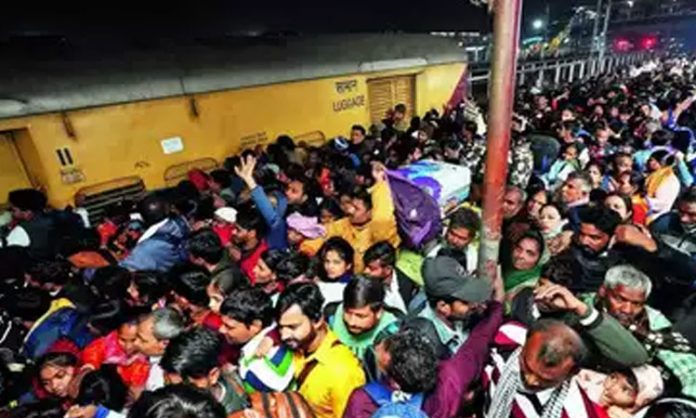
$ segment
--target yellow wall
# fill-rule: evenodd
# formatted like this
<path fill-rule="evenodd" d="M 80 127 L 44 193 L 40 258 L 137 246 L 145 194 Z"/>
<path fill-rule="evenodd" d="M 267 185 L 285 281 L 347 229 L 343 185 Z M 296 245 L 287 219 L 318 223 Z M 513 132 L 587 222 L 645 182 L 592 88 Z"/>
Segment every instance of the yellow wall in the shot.
<path fill-rule="evenodd" d="M 48 183 L 47 172 L 43 170 L 44 164 L 41 159 L 37 148 L 28 129 L 19 129 L 14 131 L 14 136 L 15 144 L 20 155 L 28 176 L 32 184 L 37 185 L 44 185 Z"/>
<path fill-rule="evenodd" d="M 280 134 L 298 135 L 319 130 L 328 138 L 338 135 L 348 135 L 351 124 L 369 124 L 367 80 L 397 74 L 416 74 L 416 109 L 421 114 L 433 107 L 440 110 L 450 97 L 465 67 L 463 62 L 403 71 L 354 75 L 194 95 L 200 116 L 193 117 L 188 97 L 179 97 L 70 111 L 68 117 L 76 135 L 72 139 L 67 133 L 62 118 L 58 113 L 0 121 L 0 130 L 27 128 L 34 147 L 23 137 L 18 147 L 34 181 L 47 190 L 52 204 L 62 206 L 72 201 L 76 191 L 86 186 L 132 175 L 141 176 L 148 188 L 164 187 L 163 172 L 171 165 L 200 158 L 212 157 L 221 162 L 224 158 L 256 143 L 273 141 Z M 70 185 L 63 184 L 60 165 L 55 149 L 69 147 L 75 166 L 85 174 L 85 181 Z M 163 154 L 160 141 L 172 137 L 182 137 L 185 151 L 168 155 Z M 336 82 L 356 80 L 355 88 L 338 93 Z M 350 104 L 347 109 L 335 111 L 343 100 Z"/>
<path fill-rule="evenodd" d="M 449 101 L 465 69 L 465 65 L 444 65 L 429 67 L 428 70 L 416 76 L 416 94 L 417 114 L 422 115 L 434 108 L 441 113 L 445 104 Z"/>

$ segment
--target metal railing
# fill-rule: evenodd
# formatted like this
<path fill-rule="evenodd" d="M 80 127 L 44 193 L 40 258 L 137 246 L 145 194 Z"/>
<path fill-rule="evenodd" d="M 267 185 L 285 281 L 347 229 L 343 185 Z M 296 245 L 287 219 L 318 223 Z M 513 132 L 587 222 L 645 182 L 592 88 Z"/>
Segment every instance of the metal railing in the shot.
<path fill-rule="evenodd" d="M 602 59 L 588 56 L 580 57 L 568 57 L 519 63 L 517 70 L 517 84 L 522 85 L 532 83 L 540 87 L 549 84 L 556 85 L 562 82 L 572 82 L 594 76 L 605 72 L 609 72 L 619 67 L 640 63 L 647 57 L 647 53 L 630 53 L 632 54 L 610 55 L 606 56 Z M 490 77 L 490 69 L 473 66 L 470 73 L 470 80 L 473 85 L 487 84 Z"/>

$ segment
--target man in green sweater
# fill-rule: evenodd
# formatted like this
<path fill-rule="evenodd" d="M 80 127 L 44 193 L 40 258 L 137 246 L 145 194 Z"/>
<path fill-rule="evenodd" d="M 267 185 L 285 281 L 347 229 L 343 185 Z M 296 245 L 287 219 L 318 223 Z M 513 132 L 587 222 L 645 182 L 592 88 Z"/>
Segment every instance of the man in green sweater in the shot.
<path fill-rule="evenodd" d="M 395 316 L 384 308 L 384 298 L 385 292 L 382 283 L 378 280 L 358 276 L 349 282 L 343 292 L 343 302 L 337 305 L 333 313 L 328 312 L 328 322 L 331 328 L 341 342 L 351 349 L 356 356 L 362 363 L 369 381 L 375 378 L 377 373 L 374 351 L 375 342 L 379 335 L 396 331 L 398 327 Z M 329 306 L 327 311 L 333 310 Z"/>

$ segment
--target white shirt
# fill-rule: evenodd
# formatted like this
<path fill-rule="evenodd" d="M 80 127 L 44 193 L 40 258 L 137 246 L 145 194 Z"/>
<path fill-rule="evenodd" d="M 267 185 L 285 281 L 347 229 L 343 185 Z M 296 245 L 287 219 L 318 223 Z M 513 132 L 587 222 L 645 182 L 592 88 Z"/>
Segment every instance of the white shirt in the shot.
<path fill-rule="evenodd" d="M 80 216 L 82 221 L 85 228 L 89 228 L 91 227 L 89 218 L 89 214 L 86 208 L 80 207 L 74 209 L 74 213 L 75 213 Z"/>
<path fill-rule="evenodd" d="M 385 305 L 389 306 L 400 311 L 405 314 L 407 314 L 407 308 L 405 303 L 400 293 L 398 280 L 396 271 L 394 271 L 391 278 L 391 282 L 388 287 L 385 288 L 385 294 L 384 301 Z"/>
<path fill-rule="evenodd" d="M 143 234 L 140 238 L 139 237 L 138 244 L 139 244 L 146 240 L 150 238 L 167 222 L 169 218 L 167 218 L 157 223 L 150 226 Z"/>
<path fill-rule="evenodd" d="M 676 175 L 670 175 L 657 189 L 655 197 L 646 197 L 649 205 L 651 218 L 654 219 L 661 215 L 670 211 L 679 195 L 680 189 L 680 183 Z"/>
<path fill-rule="evenodd" d="M 343 292 L 346 285 L 345 283 L 335 282 L 328 282 L 318 281 L 317 285 L 324 298 L 324 307 L 330 303 L 339 302 L 343 302 Z"/>
<path fill-rule="evenodd" d="M 11 230 L 6 239 L 7 246 L 12 246 L 29 247 L 31 242 L 29 236 L 24 228 L 20 226 L 16 226 Z M 2 247 L 2 243 L 0 240 L 0 247 Z"/>
<path fill-rule="evenodd" d="M 156 390 L 165 386 L 164 376 L 164 372 L 159 363 L 162 357 L 160 356 L 155 356 L 153 357 L 149 357 L 150 369 L 149 373 L 148 378 L 145 385 L 145 390 L 152 391 Z"/>

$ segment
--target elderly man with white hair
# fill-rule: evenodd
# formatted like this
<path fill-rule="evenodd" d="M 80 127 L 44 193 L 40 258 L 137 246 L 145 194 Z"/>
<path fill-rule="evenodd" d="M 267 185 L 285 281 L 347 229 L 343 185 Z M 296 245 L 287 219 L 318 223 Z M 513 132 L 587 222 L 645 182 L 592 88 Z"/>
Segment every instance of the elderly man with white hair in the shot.
<path fill-rule="evenodd" d="M 651 356 L 651 364 L 661 368 L 670 374 L 670 379 L 666 379 L 667 385 L 665 392 L 673 395 L 680 392 L 691 397 L 696 397 L 696 356 L 688 341 L 680 334 L 672 330 L 672 323 L 660 312 L 646 304 L 652 290 L 652 284 L 649 277 L 631 265 L 619 265 L 609 269 L 605 276 L 605 280 L 594 299 L 595 306 L 612 316 L 633 333 L 636 338 L 641 341 Z"/>
<path fill-rule="evenodd" d="M 150 366 L 149 376 L 143 389 L 152 391 L 164 386 L 164 373 L 159 364 L 161 358 L 164 353 L 169 341 L 176 337 L 184 331 L 185 325 L 183 317 L 176 311 L 170 308 L 161 308 L 140 317 L 138 321 L 137 332 L 136 347 L 138 351 L 149 358 Z"/>

